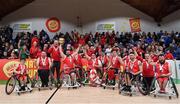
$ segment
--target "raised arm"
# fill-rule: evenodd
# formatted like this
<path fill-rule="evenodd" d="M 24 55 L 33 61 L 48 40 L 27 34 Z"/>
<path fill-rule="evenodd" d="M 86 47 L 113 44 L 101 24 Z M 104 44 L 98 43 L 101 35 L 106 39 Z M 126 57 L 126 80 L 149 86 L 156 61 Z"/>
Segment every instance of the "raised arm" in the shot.
<path fill-rule="evenodd" d="M 123 59 L 119 56 L 118 59 L 121 64 L 124 65 Z"/>
<path fill-rule="evenodd" d="M 77 49 L 74 51 L 72 55 L 73 57 L 78 54 L 79 50 L 81 46 L 79 45 Z"/>
<path fill-rule="evenodd" d="M 59 49 L 61 57 L 64 59 L 66 56 L 63 52 L 62 49 L 62 45 L 59 46 L 60 51 Z"/>
<path fill-rule="evenodd" d="M 88 56 L 87 51 L 88 50 L 83 50 L 86 58 L 89 60 L 92 58 Z"/>

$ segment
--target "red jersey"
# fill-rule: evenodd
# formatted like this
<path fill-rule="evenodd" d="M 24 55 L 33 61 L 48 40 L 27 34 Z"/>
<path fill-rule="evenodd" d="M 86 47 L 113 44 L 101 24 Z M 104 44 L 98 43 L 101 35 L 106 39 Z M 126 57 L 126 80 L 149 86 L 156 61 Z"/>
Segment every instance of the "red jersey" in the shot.
<path fill-rule="evenodd" d="M 40 43 L 39 42 L 39 41 L 38 37 L 33 37 L 31 41 L 31 46 L 32 46 L 34 42 Z"/>
<path fill-rule="evenodd" d="M 39 60 L 39 70 L 49 70 L 50 64 L 50 59 L 47 57 L 44 58 L 40 57 Z"/>
<path fill-rule="evenodd" d="M 82 45 L 85 45 L 85 39 L 83 38 L 79 38 L 78 43 Z"/>
<path fill-rule="evenodd" d="M 94 49 L 89 49 L 87 52 L 88 56 L 90 56 L 95 53 L 96 50 Z"/>
<path fill-rule="evenodd" d="M 151 57 L 153 61 L 153 62 L 157 62 L 158 60 L 158 56 L 156 55 L 151 55 Z"/>
<path fill-rule="evenodd" d="M 105 68 L 108 64 L 108 60 L 107 56 L 102 57 L 104 56 L 100 56 L 97 58 L 102 64 L 102 66 L 103 64 Z M 96 62 L 97 64 L 97 61 Z"/>
<path fill-rule="evenodd" d="M 27 74 L 27 69 L 26 65 L 23 65 L 19 64 L 17 69 L 16 70 L 16 71 L 20 71 L 22 75 L 23 74 Z"/>
<path fill-rule="evenodd" d="M 39 53 L 40 53 L 39 47 L 35 47 L 33 45 L 30 49 L 30 57 L 33 58 L 37 58 Z"/>
<path fill-rule="evenodd" d="M 60 54 L 59 47 L 56 47 L 52 46 L 54 47 L 50 47 L 48 51 L 51 55 L 51 58 L 55 61 L 60 61 Z"/>
<path fill-rule="evenodd" d="M 106 36 L 102 36 L 100 42 L 101 45 L 105 45 L 106 43 Z"/>
<path fill-rule="evenodd" d="M 166 53 L 165 56 L 166 59 L 169 60 L 173 60 L 174 58 L 172 54 L 173 53 Z"/>
<path fill-rule="evenodd" d="M 63 62 L 64 67 L 63 65 L 64 69 L 73 69 L 74 67 L 75 60 L 74 59 L 71 55 L 70 57 L 66 57 L 63 61 Z"/>
<path fill-rule="evenodd" d="M 119 69 L 121 64 L 120 63 L 118 57 L 117 56 L 115 57 L 111 57 L 110 60 L 112 68 L 116 68 Z"/>
<path fill-rule="evenodd" d="M 90 70 L 91 69 L 95 69 L 95 66 L 97 62 L 96 61 L 98 60 L 94 59 L 90 59 L 89 61 L 88 59 L 88 69 Z"/>
<path fill-rule="evenodd" d="M 169 69 L 169 64 L 170 63 L 166 62 L 162 65 L 158 62 L 157 61 L 156 68 L 156 72 L 158 76 L 164 74 L 168 74 L 170 72 Z"/>
<path fill-rule="evenodd" d="M 127 65 L 129 70 L 134 73 L 138 72 L 140 70 L 139 67 L 139 61 L 136 59 L 133 63 L 130 59 L 128 64 L 129 65 Z"/>
<path fill-rule="evenodd" d="M 154 77 L 154 66 L 150 64 L 145 60 L 144 59 L 142 64 L 143 66 L 143 73 L 142 71 L 143 76 L 148 77 Z"/>
<path fill-rule="evenodd" d="M 81 59 L 82 59 L 81 55 L 77 54 L 79 55 L 77 55 L 73 58 L 75 59 L 75 64 L 78 66 L 82 66 Z"/>

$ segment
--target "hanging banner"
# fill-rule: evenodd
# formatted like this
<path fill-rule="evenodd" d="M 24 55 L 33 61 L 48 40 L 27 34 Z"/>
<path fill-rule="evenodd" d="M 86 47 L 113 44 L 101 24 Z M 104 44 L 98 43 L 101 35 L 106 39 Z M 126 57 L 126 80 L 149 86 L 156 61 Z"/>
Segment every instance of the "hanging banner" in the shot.
<path fill-rule="evenodd" d="M 30 22 L 23 22 L 21 23 L 16 23 L 12 24 L 12 26 L 13 30 L 18 32 L 25 31 L 30 31 L 32 28 L 32 23 Z"/>
<path fill-rule="evenodd" d="M 14 69 L 19 63 L 19 59 L 12 60 L 4 59 L 0 59 L 0 63 L 1 61 L 0 66 L 0 80 L 6 80 L 11 76 Z M 27 69 L 29 70 L 29 76 L 32 77 L 36 74 L 37 70 L 36 61 L 33 59 L 27 59 L 26 62 Z"/>
<path fill-rule="evenodd" d="M 60 20 L 57 18 L 55 17 L 53 17 L 51 18 L 46 21 L 46 25 L 47 29 L 51 32 L 58 32 L 60 30 L 61 26 Z"/>
<path fill-rule="evenodd" d="M 115 29 L 115 22 L 106 22 L 104 23 L 97 23 L 96 26 L 96 31 L 114 31 Z"/>
<path fill-rule="evenodd" d="M 132 18 L 134 19 L 129 19 L 130 24 L 131 32 L 141 32 L 140 19 L 141 18 Z"/>

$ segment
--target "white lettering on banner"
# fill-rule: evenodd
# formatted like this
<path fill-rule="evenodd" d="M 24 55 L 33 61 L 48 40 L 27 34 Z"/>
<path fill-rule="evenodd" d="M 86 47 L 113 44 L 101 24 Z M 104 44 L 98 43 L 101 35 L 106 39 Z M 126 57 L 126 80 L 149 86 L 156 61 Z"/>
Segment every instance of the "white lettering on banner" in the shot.
<path fill-rule="evenodd" d="M 115 22 L 106 22 L 102 23 L 97 23 L 96 26 L 96 31 L 100 31 L 98 32 L 105 31 L 114 31 L 115 29 Z"/>
<path fill-rule="evenodd" d="M 32 29 L 32 23 L 30 22 L 23 22 L 21 23 L 16 23 L 12 24 L 12 27 L 15 32 L 29 31 Z"/>

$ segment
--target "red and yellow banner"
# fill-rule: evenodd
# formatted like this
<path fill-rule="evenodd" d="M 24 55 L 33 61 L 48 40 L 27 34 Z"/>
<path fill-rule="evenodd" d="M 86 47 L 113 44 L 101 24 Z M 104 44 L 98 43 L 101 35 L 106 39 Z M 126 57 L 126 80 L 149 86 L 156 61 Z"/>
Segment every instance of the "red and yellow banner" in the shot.
<path fill-rule="evenodd" d="M 47 29 L 51 32 L 58 32 L 60 30 L 61 26 L 60 20 L 58 18 L 54 17 L 51 18 L 50 18 L 46 21 L 46 25 Z"/>
<path fill-rule="evenodd" d="M 140 22 L 140 18 L 134 18 L 129 20 L 130 22 L 131 32 L 140 32 L 141 30 Z"/>
<path fill-rule="evenodd" d="M 2 59 L 0 59 L 0 80 L 6 80 L 11 76 L 14 69 L 17 64 L 19 64 L 19 60 L 18 59 L 14 60 Z M 36 61 L 33 59 L 27 59 L 26 61 L 26 65 L 29 71 L 29 76 L 32 77 L 34 76 L 37 71 Z"/>

